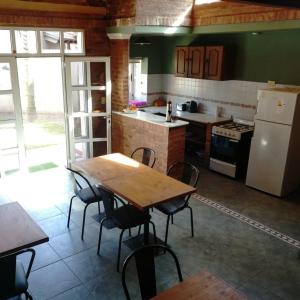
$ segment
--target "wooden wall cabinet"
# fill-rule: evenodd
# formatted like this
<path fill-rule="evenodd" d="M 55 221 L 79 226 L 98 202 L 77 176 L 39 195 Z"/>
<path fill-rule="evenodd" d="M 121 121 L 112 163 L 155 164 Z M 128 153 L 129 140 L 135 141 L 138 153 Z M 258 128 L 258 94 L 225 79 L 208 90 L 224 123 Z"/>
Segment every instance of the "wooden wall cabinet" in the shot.
<path fill-rule="evenodd" d="M 191 47 L 176 47 L 176 68 L 175 72 L 177 77 L 184 77 L 204 79 L 218 80 L 222 80 L 227 78 L 227 70 L 225 70 L 224 63 L 224 46 L 195 46 Z"/>

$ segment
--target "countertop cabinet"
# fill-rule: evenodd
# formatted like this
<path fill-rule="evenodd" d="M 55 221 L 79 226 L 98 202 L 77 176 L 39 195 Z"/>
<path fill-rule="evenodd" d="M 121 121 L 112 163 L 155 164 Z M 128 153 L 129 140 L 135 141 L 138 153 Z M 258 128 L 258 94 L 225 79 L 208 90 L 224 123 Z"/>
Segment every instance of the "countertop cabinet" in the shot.
<path fill-rule="evenodd" d="M 176 47 L 176 57 L 175 72 L 177 77 L 187 77 L 188 75 L 188 69 L 189 55 L 189 51 L 188 47 Z"/>
<path fill-rule="evenodd" d="M 224 46 L 195 46 L 191 47 L 176 47 L 176 66 L 175 75 L 178 77 L 184 77 L 215 80 L 220 80 L 229 79 L 228 74 L 228 70 L 224 67 L 227 65 L 225 59 L 225 53 Z"/>
<path fill-rule="evenodd" d="M 207 48 L 206 46 L 205 57 L 205 73 L 204 78 L 214 80 L 222 80 L 223 76 L 223 71 L 224 47 L 222 46 L 208 46 Z"/>
<path fill-rule="evenodd" d="M 203 47 L 176 47 L 176 53 L 175 72 L 177 77 L 203 78 L 204 70 L 204 52 L 205 48 Z"/>

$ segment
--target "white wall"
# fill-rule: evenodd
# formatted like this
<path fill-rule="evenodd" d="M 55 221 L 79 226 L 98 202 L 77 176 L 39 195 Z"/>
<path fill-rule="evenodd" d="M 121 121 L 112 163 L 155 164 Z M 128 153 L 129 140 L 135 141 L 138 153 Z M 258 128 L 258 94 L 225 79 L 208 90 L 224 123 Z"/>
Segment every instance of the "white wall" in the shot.
<path fill-rule="evenodd" d="M 176 77 L 170 74 L 156 74 L 148 76 L 148 104 L 150 104 L 161 95 L 167 100 L 171 100 L 174 108 L 177 103 L 193 100 L 197 101 L 200 111 L 209 114 L 214 114 L 217 106 L 221 107 L 222 115 L 237 118 L 249 120 L 253 120 L 256 111 L 257 99 L 257 90 L 268 87 L 267 83 L 232 80 L 224 81 L 218 81 L 199 79 L 195 79 Z M 275 85 L 279 87 L 284 85 Z"/>

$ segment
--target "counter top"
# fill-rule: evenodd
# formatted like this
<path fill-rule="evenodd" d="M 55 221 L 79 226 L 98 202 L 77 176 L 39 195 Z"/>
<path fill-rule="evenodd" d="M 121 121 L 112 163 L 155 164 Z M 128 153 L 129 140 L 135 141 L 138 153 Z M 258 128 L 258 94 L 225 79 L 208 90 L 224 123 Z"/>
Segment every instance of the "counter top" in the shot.
<path fill-rule="evenodd" d="M 219 117 L 212 115 L 201 113 L 192 113 L 185 111 L 179 111 L 177 110 L 172 112 L 172 116 L 184 119 L 184 120 L 198 122 L 204 124 L 212 124 L 227 121 L 231 120 L 229 119 L 231 118 Z M 146 107 L 142 109 L 146 112 L 153 113 L 165 113 L 166 111 L 166 107 L 164 106 L 162 107 Z"/>
<path fill-rule="evenodd" d="M 159 125 L 165 127 L 172 128 L 177 127 L 184 126 L 188 125 L 188 122 L 180 120 L 175 120 L 171 122 L 167 122 L 165 121 L 165 117 L 161 116 L 155 115 L 151 111 L 147 112 L 138 111 L 134 113 L 112 112 L 126 117 L 143 121 Z M 166 109 L 167 108 L 164 108 L 164 113 Z M 159 112 L 161 111 L 156 111 Z"/>

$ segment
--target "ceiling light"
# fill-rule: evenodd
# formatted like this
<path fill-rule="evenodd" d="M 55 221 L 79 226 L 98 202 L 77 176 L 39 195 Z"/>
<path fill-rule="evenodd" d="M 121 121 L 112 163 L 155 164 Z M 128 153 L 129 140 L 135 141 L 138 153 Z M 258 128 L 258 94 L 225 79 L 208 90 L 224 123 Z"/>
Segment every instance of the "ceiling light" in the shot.
<path fill-rule="evenodd" d="M 152 43 L 144 37 L 137 37 L 134 42 L 135 45 L 149 45 Z"/>

